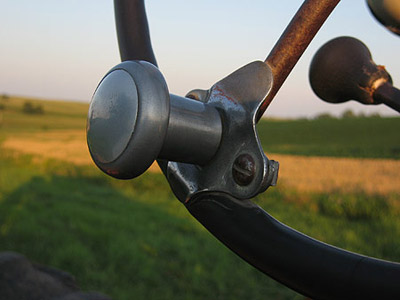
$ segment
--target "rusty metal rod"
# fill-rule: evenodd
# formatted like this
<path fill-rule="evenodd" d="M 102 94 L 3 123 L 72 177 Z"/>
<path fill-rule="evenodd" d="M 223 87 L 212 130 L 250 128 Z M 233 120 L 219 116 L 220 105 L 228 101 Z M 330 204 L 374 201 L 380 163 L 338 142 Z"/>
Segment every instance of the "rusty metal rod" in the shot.
<path fill-rule="evenodd" d="M 258 112 L 257 121 L 260 119 L 291 71 L 314 37 L 320 28 L 336 6 L 341 0 L 306 0 L 299 9 L 264 62 L 271 68 L 273 75 L 273 83 L 271 91 L 263 102 Z"/>
<path fill-rule="evenodd" d="M 383 103 L 390 107 L 398 112 L 400 112 L 400 90 L 395 87 L 389 82 L 386 82 L 381 85 L 375 90 L 373 95 L 373 99 L 379 103 Z"/>

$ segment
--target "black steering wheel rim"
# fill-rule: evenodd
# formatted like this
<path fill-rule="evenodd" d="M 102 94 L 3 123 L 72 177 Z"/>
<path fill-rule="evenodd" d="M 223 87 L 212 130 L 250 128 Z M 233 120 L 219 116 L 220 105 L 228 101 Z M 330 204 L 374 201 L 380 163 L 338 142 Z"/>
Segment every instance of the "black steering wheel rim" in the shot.
<path fill-rule="evenodd" d="M 381 260 L 365 256 L 334 247 L 311 238 L 279 222 L 258 206 L 248 200 L 238 200 L 226 194 L 220 193 L 204 193 L 186 202 L 182 201 L 190 213 L 219 240 L 235 253 L 262 272 L 298 292 L 314 299 L 400 299 L 400 264 Z M 158 66 L 152 49 L 145 10 L 144 0 L 114 0 L 116 23 L 121 60 L 144 60 Z M 158 161 L 162 171 L 166 174 L 166 161 Z"/>

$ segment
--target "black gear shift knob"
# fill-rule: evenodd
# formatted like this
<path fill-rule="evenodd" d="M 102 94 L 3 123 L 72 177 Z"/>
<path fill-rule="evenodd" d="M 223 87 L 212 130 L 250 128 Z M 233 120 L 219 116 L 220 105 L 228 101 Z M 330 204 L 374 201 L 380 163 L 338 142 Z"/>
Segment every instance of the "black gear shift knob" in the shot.
<path fill-rule="evenodd" d="M 389 30 L 398 35 L 400 35 L 400 0 L 367 0 L 368 6 L 372 13 L 379 22 L 383 25 Z"/>
<path fill-rule="evenodd" d="M 341 103 L 350 100 L 355 100 L 365 104 L 376 104 L 381 103 L 374 100 L 373 95 L 375 89 L 385 82 L 392 83 L 391 78 L 383 66 L 376 65 L 372 60 L 371 54 L 367 47 L 360 41 L 351 37 L 339 37 L 328 42 L 319 49 L 315 55 L 310 65 L 309 78 L 311 86 L 316 95 L 325 101 L 332 103 Z"/>

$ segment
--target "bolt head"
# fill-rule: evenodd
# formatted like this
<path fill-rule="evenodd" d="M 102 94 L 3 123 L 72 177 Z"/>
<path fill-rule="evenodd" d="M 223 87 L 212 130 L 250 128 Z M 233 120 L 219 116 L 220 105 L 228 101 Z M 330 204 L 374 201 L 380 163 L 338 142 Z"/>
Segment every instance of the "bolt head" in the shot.
<path fill-rule="evenodd" d="M 234 162 L 232 169 L 232 174 L 235 181 L 238 185 L 242 186 L 246 186 L 250 184 L 253 180 L 255 176 L 256 167 L 255 162 L 252 156 L 248 154 L 242 154 L 238 156 Z"/>

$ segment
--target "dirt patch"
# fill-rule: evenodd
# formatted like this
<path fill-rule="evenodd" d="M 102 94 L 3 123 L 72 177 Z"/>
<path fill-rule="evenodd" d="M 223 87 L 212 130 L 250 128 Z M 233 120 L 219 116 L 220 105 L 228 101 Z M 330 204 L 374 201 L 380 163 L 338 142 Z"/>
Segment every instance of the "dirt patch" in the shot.
<path fill-rule="evenodd" d="M 31 154 L 43 159 L 50 158 L 64 161 L 79 165 L 94 165 L 89 152 L 86 140 L 86 135 L 85 131 L 79 130 L 54 130 L 21 137 L 10 137 L 6 138 L 1 145 L 2 148 L 26 154 Z M 151 166 L 149 170 L 153 172 L 161 172 L 156 163 Z"/>
<path fill-rule="evenodd" d="M 362 159 L 319 157 L 310 157 L 276 154 L 269 154 L 269 158 L 280 162 L 279 183 L 299 191 L 316 192 L 342 191 L 347 192 L 364 192 L 370 194 L 376 194 L 387 195 L 393 193 L 400 194 L 400 161 L 385 159 Z M 93 165 L 87 146 L 85 132 L 80 130 L 51 131 L 24 137 L 6 138 L 1 147 L 22 153 L 32 154 L 39 157 L 56 159 L 66 161 L 78 165 Z M 153 172 L 160 172 L 157 164 L 153 164 L 149 171 Z"/>
<path fill-rule="evenodd" d="M 286 185 L 294 188 L 299 191 L 322 192 L 336 191 L 353 192 L 364 192 L 370 194 L 378 194 L 385 195 L 393 193 L 400 193 L 400 161 L 387 159 L 365 159 L 343 158 L 319 157 L 310 157 L 276 154 L 272 154 L 268 157 L 280 162 L 279 180 Z"/>
<path fill-rule="evenodd" d="M 77 165 L 86 165 L 92 163 L 86 142 L 85 133 L 81 131 L 52 131 L 50 132 L 45 132 L 25 137 L 11 137 L 6 139 L 2 144 L 2 148 L 13 150 L 21 153 L 32 154 L 39 157 L 57 159 L 73 163 Z"/>

